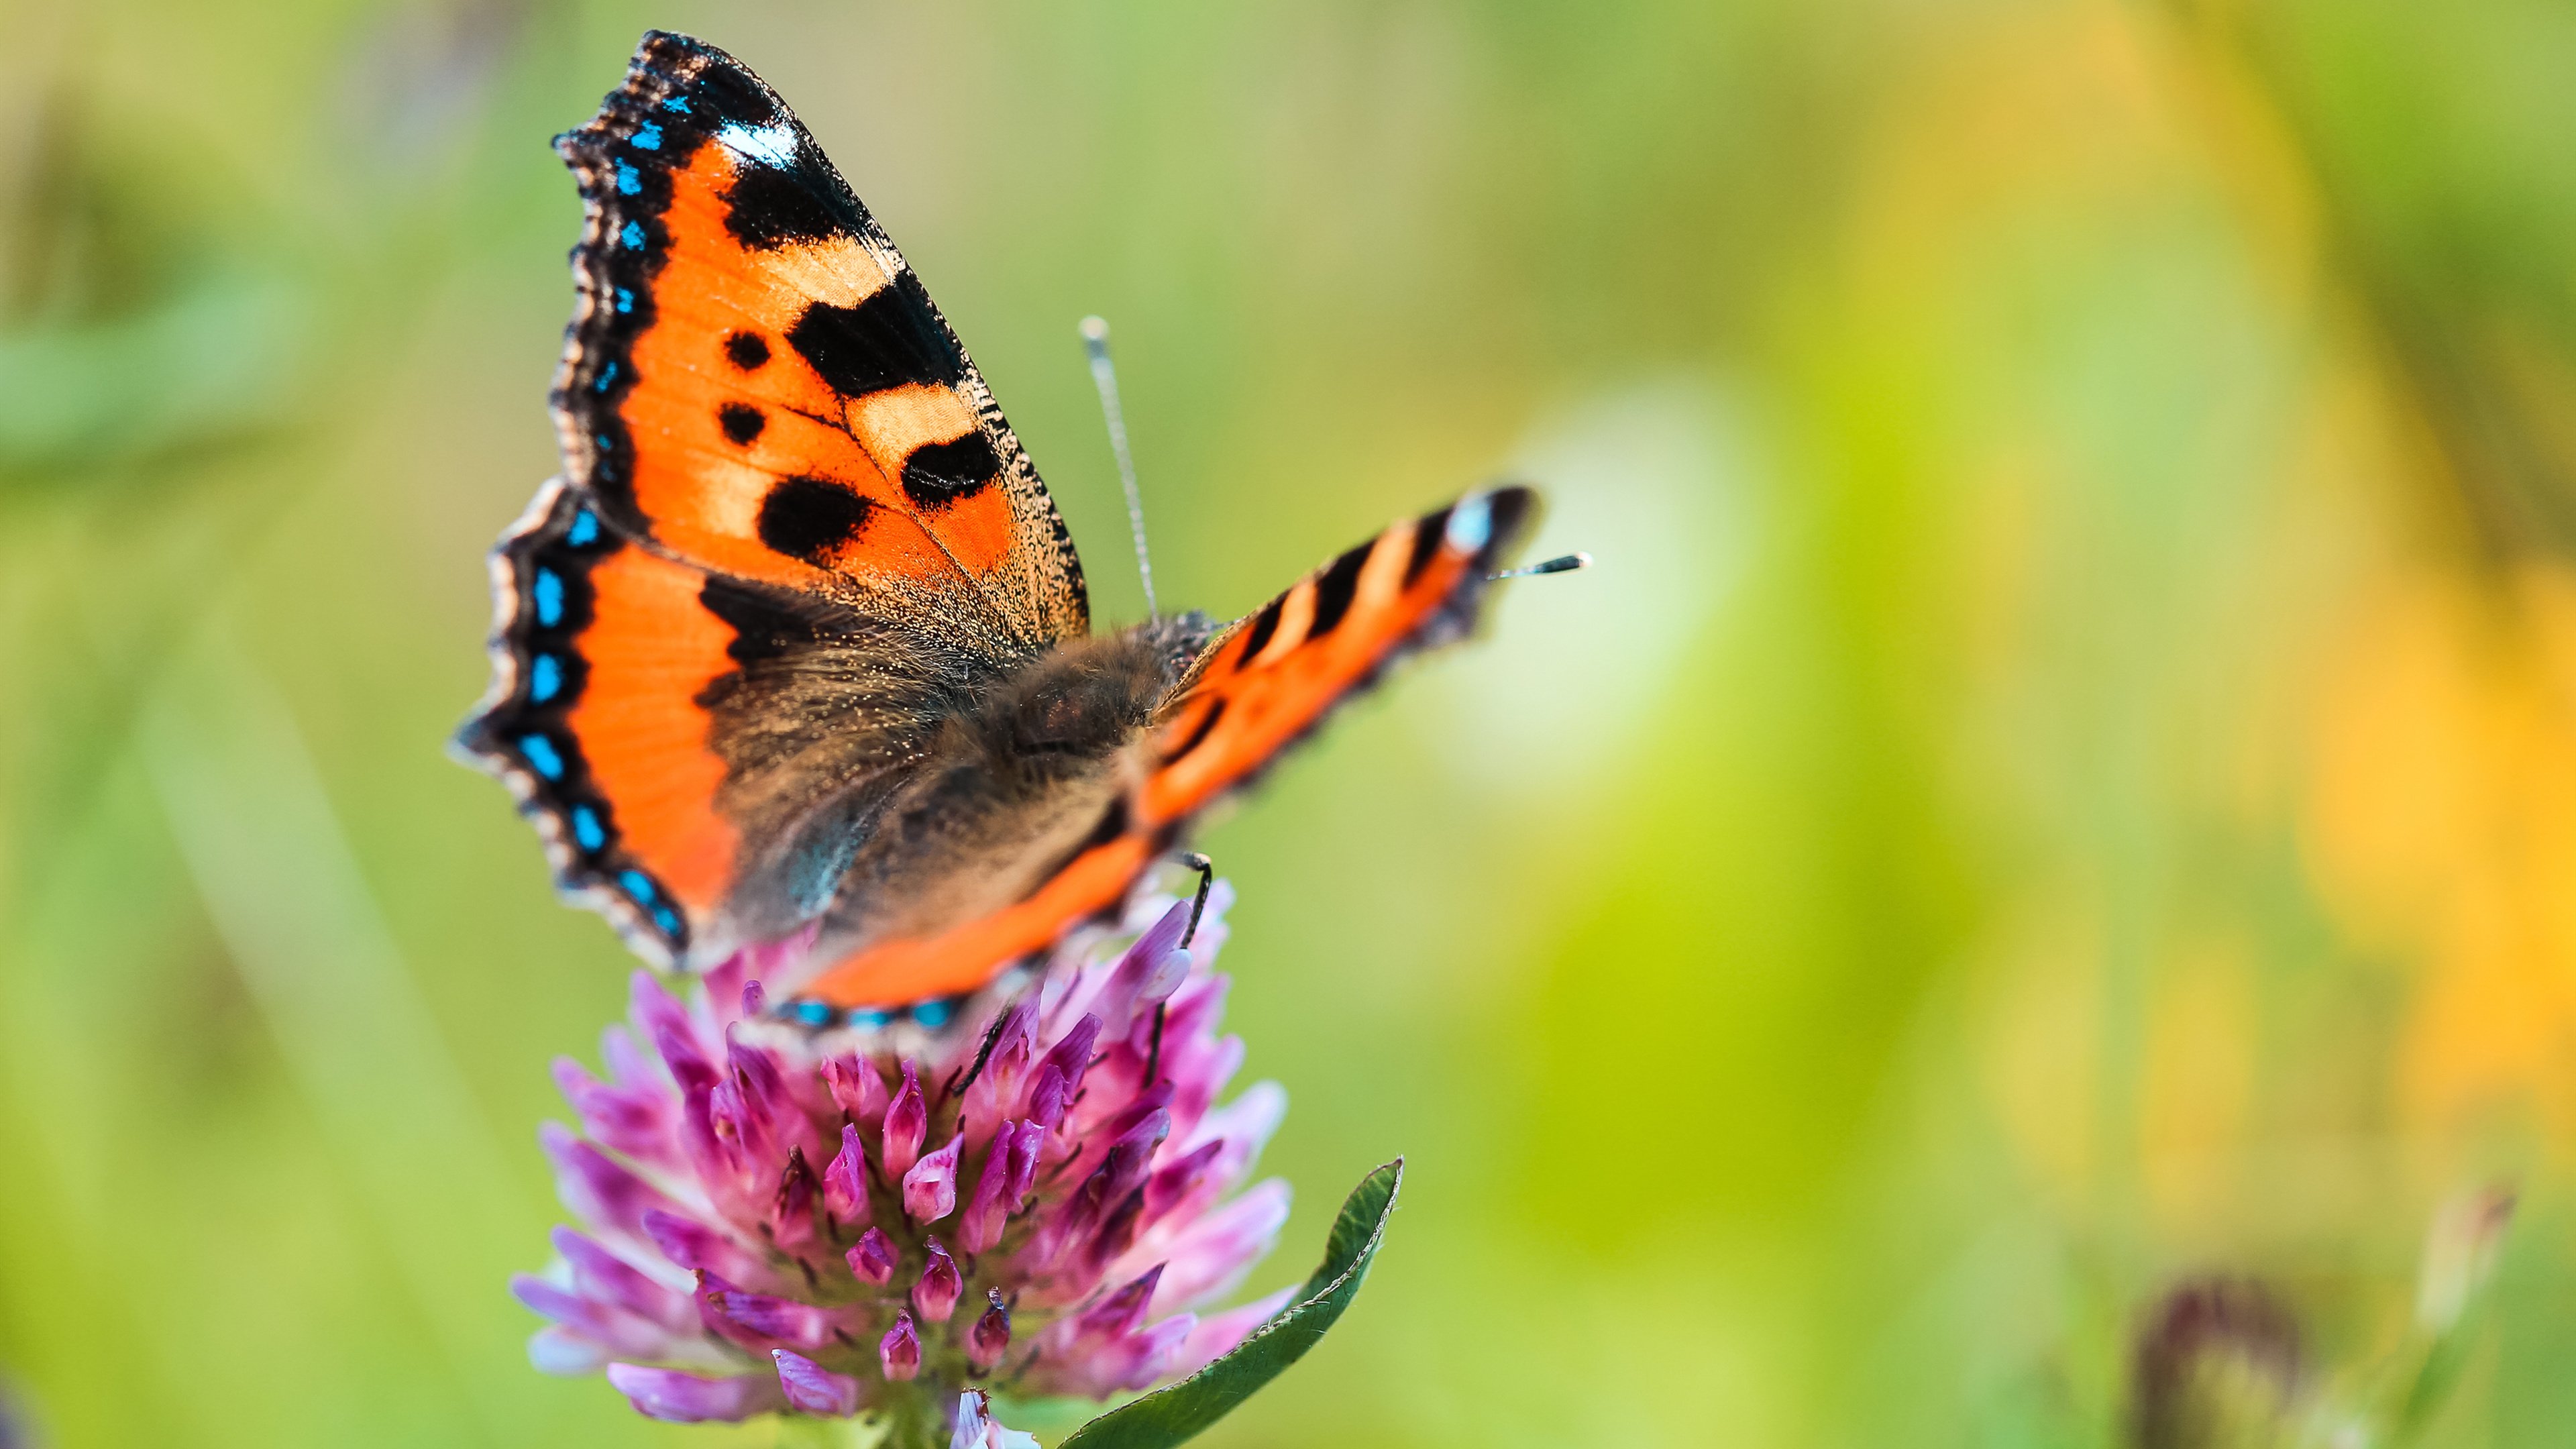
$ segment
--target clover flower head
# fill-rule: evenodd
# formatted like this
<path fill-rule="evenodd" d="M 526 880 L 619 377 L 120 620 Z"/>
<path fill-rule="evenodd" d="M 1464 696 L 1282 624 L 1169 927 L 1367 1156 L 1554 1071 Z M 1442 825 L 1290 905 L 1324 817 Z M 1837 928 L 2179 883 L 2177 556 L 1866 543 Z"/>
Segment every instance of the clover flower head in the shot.
<path fill-rule="evenodd" d="M 805 1038 L 762 1017 L 762 976 L 797 958 L 803 942 L 744 951 L 675 995 L 647 972 L 635 976 L 630 1023 L 604 1034 L 605 1078 L 563 1059 L 555 1074 L 581 1125 L 541 1133 L 577 1228 L 558 1227 L 549 1270 L 512 1281 L 519 1300 L 551 1322 L 530 1341 L 536 1366 L 564 1375 L 601 1372 L 645 1415 L 675 1421 L 738 1420 L 764 1413 L 882 1417 L 901 1427 L 896 1442 L 992 1446 L 1033 1443 L 993 1421 L 984 1391 L 1105 1397 L 1189 1373 L 1225 1353 L 1287 1300 L 1288 1293 L 1205 1316 L 1269 1249 L 1288 1211 L 1288 1186 L 1275 1178 L 1236 1192 L 1284 1111 L 1285 1093 L 1266 1081 L 1217 1103 L 1243 1056 L 1240 1039 L 1218 1033 L 1227 978 L 1211 972 L 1230 892 L 1220 883 L 1190 947 L 1180 947 L 1188 904 L 1159 897 L 1133 911 L 1116 936 L 1069 941 L 1017 994 L 993 993 L 949 1033 Z"/>

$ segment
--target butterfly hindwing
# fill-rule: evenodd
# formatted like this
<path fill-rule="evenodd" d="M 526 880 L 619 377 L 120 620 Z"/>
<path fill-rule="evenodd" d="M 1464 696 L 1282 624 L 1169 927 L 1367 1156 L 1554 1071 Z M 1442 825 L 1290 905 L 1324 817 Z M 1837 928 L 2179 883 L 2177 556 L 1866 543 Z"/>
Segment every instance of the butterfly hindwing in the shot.
<path fill-rule="evenodd" d="M 705 573 L 637 547 L 610 528 L 582 492 L 558 480 L 547 485 L 493 554 L 496 609 L 493 692 L 457 737 L 460 748 L 509 783 L 545 838 L 561 890 L 608 915 L 638 952 L 665 965 L 683 962 L 731 883 L 736 832 L 713 807 L 724 764 L 709 748 L 693 697 L 729 668 L 730 630 L 699 603 Z"/>
<path fill-rule="evenodd" d="M 726 53 L 691 39 L 657 32 L 646 35 L 625 81 L 591 122 L 557 142 L 579 179 L 588 217 L 574 261 L 579 298 L 555 397 L 570 472 L 620 530 L 701 567 L 754 582 L 832 596 L 867 612 L 962 636 L 990 635 L 998 654 L 1087 631 L 1081 570 L 1060 517 L 977 371 L 910 268 L 780 97 Z"/>
<path fill-rule="evenodd" d="M 666 966 L 705 966 L 740 944 L 791 933 L 828 893 L 836 842 L 918 754 L 938 683 L 967 666 L 830 602 L 712 573 L 634 544 L 605 523 L 585 492 L 555 480 L 493 553 L 497 606 L 492 693 L 458 737 L 471 760 L 507 780 L 545 836 L 561 890 L 608 915 L 638 952 Z"/>
<path fill-rule="evenodd" d="M 837 1012 L 891 1007 L 978 990 L 1014 959 L 1047 946 L 1069 928 L 1117 909 L 1138 880 L 1210 805 L 1244 786 L 1404 655 L 1460 637 L 1474 625 L 1488 575 L 1526 529 L 1536 502 L 1530 489 L 1511 487 L 1473 495 L 1419 518 L 1401 521 L 1317 569 L 1266 605 L 1217 635 L 1173 690 L 1150 737 L 1149 769 L 1139 790 L 1114 810 L 1096 837 L 1020 903 L 930 937 L 874 942 L 802 985 L 799 1000 Z"/>

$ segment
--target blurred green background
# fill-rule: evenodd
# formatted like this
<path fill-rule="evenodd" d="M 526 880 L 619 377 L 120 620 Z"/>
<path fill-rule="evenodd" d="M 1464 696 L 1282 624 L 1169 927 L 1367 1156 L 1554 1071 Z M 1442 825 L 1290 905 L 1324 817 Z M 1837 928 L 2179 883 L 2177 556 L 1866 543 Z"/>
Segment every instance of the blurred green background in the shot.
<path fill-rule="evenodd" d="M 740 54 L 792 100 L 957 322 L 1085 544 L 1104 622 L 1142 608 L 1074 321 L 1113 319 L 1166 600 L 1231 613 L 1388 518 L 1505 472 L 1548 488 L 1542 550 L 1591 549 L 1597 570 L 1510 589 L 1487 640 L 1360 706 L 1206 843 L 1238 888 L 1233 1024 L 1295 1105 L 1268 1161 L 1302 1196 L 1263 1289 L 1303 1275 L 1341 1192 L 1375 1161 L 1410 1154 L 1406 1204 L 1360 1305 L 1310 1359 L 1208 1437 L 1211 1445 L 2115 1445 L 2128 1439 L 2130 1337 L 2168 1284 L 2205 1271 L 2260 1276 L 2306 1325 L 2316 1393 L 2358 1395 L 2409 1339 L 2425 1225 L 2459 1191 L 2511 1183 L 2524 1203 L 2429 1443 L 2563 1445 L 2576 1429 L 2576 14 L 2563 0 L 1629 0 L 1586 4 L 800 3 L 17 4 L 0 104 L 0 1393 L 37 1444 L 767 1444 L 774 1430 L 679 1431 L 638 1420 L 603 1383 L 533 1374 L 504 1276 L 540 1264 L 556 1209 L 531 1133 L 558 1108 L 544 1068 L 620 1010 L 626 962 L 604 924 L 552 902 L 534 833 L 440 745 L 484 685 L 485 548 L 554 464 L 547 411 L 579 206 L 546 140 L 588 116 L 646 25 L 688 29 Z"/>

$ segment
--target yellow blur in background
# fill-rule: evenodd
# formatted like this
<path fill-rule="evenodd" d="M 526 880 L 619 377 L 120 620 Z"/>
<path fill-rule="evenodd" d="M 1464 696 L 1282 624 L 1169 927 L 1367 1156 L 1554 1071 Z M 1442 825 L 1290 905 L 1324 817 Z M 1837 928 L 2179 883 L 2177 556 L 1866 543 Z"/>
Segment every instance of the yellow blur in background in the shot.
<path fill-rule="evenodd" d="M 774 1426 L 688 1431 L 643 1422 L 603 1383 L 534 1374 L 506 1275 L 541 1263 L 556 1210 L 534 1141 L 555 1054 L 591 1055 L 630 966 L 602 922 L 554 903 L 534 833 L 440 746 L 484 685 L 485 549 L 555 462 L 547 410 L 580 208 L 546 140 L 588 116 L 647 25 L 689 30 L 737 53 L 787 96 L 924 276 L 978 359 L 1086 547 L 1102 620 L 1142 610 L 1075 319 L 1113 320 L 1165 601 L 1231 615 L 1390 518 L 1506 473 L 1542 484 L 1552 509 L 1531 556 L 1587 548 L 1593 572 L 1508 586 L 1486 638 L 1357 707 L 1204 842 L 1237 887 L 1232 1024 L 1293 1106 L 1267 1161 L 1302 1197 L 1260 1291 L 1301 1277 L 1347 1184 L 1403 1151 L 1408 1193 L 1368 1291 L 1318 1351 L 1208 1436 L 1209 1445 L 2111 1445 L 2134 1439 L 2133 1338 L 2169 1286 L 2209 1273 L 2260 1281 L 2296 1314 L 2314 1401 L 2354 1402 L 2419 1327 L 2417 1258 L 2442 1204 L 2499 1185 L 2522 1198 L 2451 1392 L 2407 1432 L 2426 1444 L 2563 1445 L 2576 1430 L 2576 13 L 2550 0 L 1725 0 L 1558 4 L 791 4 L 108 0 L 10 15 L 0 130 L 0 1411 L 35 1445 L 770 1444 Z"/>

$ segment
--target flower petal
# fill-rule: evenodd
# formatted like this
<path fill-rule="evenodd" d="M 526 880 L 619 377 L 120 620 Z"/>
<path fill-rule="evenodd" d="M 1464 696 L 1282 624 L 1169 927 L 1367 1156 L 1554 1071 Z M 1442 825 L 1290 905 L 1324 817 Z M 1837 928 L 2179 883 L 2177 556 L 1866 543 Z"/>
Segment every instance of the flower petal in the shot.
<path fill-rule="evenodd" d="M 654 1323 L 532 1275 L 516 1274 L 509 1280 L 510 1291 L 524 1306 L 597 1344 L 611 1354 L 635 1358 L 658 1359 L 673 1356 L 675 1335 Z"/>
<path fill-rule="evenodd" d="M 1061 1119 L 1078 1091 L 1103 1025 L 1098 1017 L 1087 1014 L 1048 1053 L 1034 1073 L 1025 1115 L 1052 1129 Z"/>
<path fill-rule="evenodd" d="M 902 1064 L 902 1084 L 887 1108 L 883 1130 L 880 1163 L 889 1175 L 902 1176 L 917 1162 L 927 1127 L 927 1112 L 915 1064 L 907 1058 Z"/>
<path fill-rule="evenodd" d="M 821 1065 L 821 1072 L 830 1096 L 852 1122 L 871 1128 L 880 1124 L 891 1097 L 876 1066 L 862 1057 L 827 1058 Z"/>
<path fill-rule="evenodd" d="M 858 1128 L 846 1123 L 842 1126 L 840 1148 L 825 1170 L 823 1180 L 825 1206 L 836 1222 L 846 1227 L 865 1224 L 869 1219 L 863 1150 Z"/>
<path fill-rule="evenodd" d="M 671 1084 L 666 1072 L 637 1046 L 635 1036 L 625 1025 L 612 1024 L 602 1030 L 601 1056 L 616 1087 L 626 1091 L 651 1091 L 668 1094 Z"/>
<path fill-rule="evenodd" d="M 1167 1000 L 1187 979 L 1195 964 L 1190 950 L 1176 947 L 1163 956 L 1139 988 L 1140 1002 L 1157 1003 Z"/>
<path fill-rule="evenodd" d="M 769 1049 L 738 1041 L 729 1031 L 727 1043 L 727 1067 L 747 1105 L 756 1108 L 783 1150 L 801 1149 L 810 1160 L 822 1160 L 826 1143 L 798 1098 L 779 1056 Z"/>
<path fill-rule="evenodd" d="M 643 1233 L 668 1261 L 685 1270 L 709 1272 L 730 1281 L 768 1290 L 783 1287 L 764 1261 L 743 1249 L 722 1231 L 698 1219 L 675 1212 L 657 1210 L 644 1214 Z"/>
<path fill-rule="evenodd" d="M 857 1378 L 833 1372 L 811 1360 L 783 1348 L 773 1352 L 779 1384 L 788 1403 L 799 1412 L 824 1417 L 849 1417 L 857 1413 L 861 1398 L 861 1383 Z"/>
<path fill-rule="evenodd" d="M 1142 1321 L 1154 1296 L 1159 1269 L 1153 1270 L 1070 1319 L 1060 1320 L 1043 1334 L 1027 1381 L 1030 1386 L 1044 1392 L 1104 1397 L 1121 1389 L 1142 1388 L 1161 1375 L 1165 1362 L 1175 1357 L 1196 1326 L 1196 1316 L 1182 1312 L 1149 1326 Z"/>
<path fill-rule="evenodd" d="M 943 1324 L 950 1318 L 964 1287 L 963 1278 L 954 1260 L 937 1238 L 933 1237 L 926 1242 L 927 1262 L 922 1276 L 911 1291 L 911 1302 L 924 1321 Z"/>
<path fill-rule="evenodd" d="M 957 1198 L 957 1176 L 963 1141 L 961 1132 L 937 1150 L 921 1157 L 903 1176 L 903 1196 L 907 1215 L 925 1225 L 942 1219 L 955 1209 Z"/>
<path fill-rule="evenodd" d="M 552 1233 L 553 1245 L 571 1267 L 576 1287 L 588 1297 L 609 1302 L 637 1316 L 672 1329 L 685 1329 L 697 1321 L 688 1293 L 657 1280 L 571 1228 L 559 1225 Z"/>
<path fill-rule="evenodd" d="M 771 1242 L 794 1255 L 814 1241 L 817 1233 L 815 1206 L 822 1193 L 802 1146 L 791 1146 L 770 1205 L 768 1220 Z"/>
<path fill-rule="evenodd" d="M 540 1145 L 556 1169 L 558 1196 L 567 1208 L 594 1228 L 641 1240 L 644 1236 L 642 1221 L 647 1212 L 675 1210 L 680 1206 L 636 1174 L 558 1124 L 549 1122 L 540 1127 Z"/>
<path fill-rule="evenodd" d="M 1239 1184 L 1248 1173 L 1285 1112 L 1286 1094 L 1272 1082 L 1256 1083 L 1228 1105 L 1208 1113 L 1186 1140 L 1186 1152 L 1168 1159 L 1148 1183 L 1142 1252 L 1165 1255 L 1155 1244 L 1167 1244 L 1173 1231 L 1186 1226 Z"/>
<path fill-rule="evenodd" d="M 1007 1218 L 1006 1190 L 1009 1184 L 1011 1150 L 1017 1134 L 1016 1125 L 1005 1119 L 996 1128 L 975 1187 L 957 1231 L 958 1240 L 968 1253 L 981 1253 L 998 1241 Z"/>
<path fill-rule="evenodd" d="M 1033 1189 L 1048 1131 L 1045 1126 L 1033 1121 L 1021 1123 L 1014 1141 L 1010 1163 L 1010 1178 L 1006 1192 L 1010 1212 L 1017 1213 L 1026 1207 Z"/>
<path fill-rule="evenodd" d="M 846 1253 L 845 1258 L 853 1274 L 862 1281 L 878 1286 L 890 1284 L 896 1261 L 896 1254 L 891 1241 L 881 1229 L 871 1226 Z"/>
<path fill-rule="evenodd" d="M 599 1143 L 626 1156 L 658 1166 L 677 1166 L 674 1133 L 677 1123 L 677 1102 L 667 1088 L 657 1085 L 637 1087 L 613 1086 L 598 1081 L 570 1057 L 557 1057 L 552 1070 L 559 1089 L 580 1118 L 583 1132 Z"/>
<path fill-rule="evenodd" d="M 1103 1128 L 1118 1133 L 1105 1150 L 1099 1164 L 1040 1231 L 1032 1247 L 1037 1262 L 1052 1266 L 1060 1261 L 1068 1248 L 1079 1243 L 1084 1251 L 1077 1268 L 1086 1281 L 1131 1241 L 1142 1209 L 1142 1189 L 1154 1151 L 1168 1133 L 1168 1116 L 1158 1104 L 1165 1091 L 1159 1088 L 1138 1103 L 1141 1117 L 1131 1108 Z"/>
<path fill-rule="evenodd" d="M 1117 1377 L 1101 1393 L 1145 1389 L 1158 1380 L 1168 1376 L 1179 1351 L 1194 1332 L 1197 1322 L 1195 1314 L 1179 1313 L 1162 1320 L 1130 1336 L 1122 1346 L 1121 1361 L 1104 1366 Z"/>
<path fill-rule="evenodd" d="M 899 1311 L 894 1325 L 882 1338 L 879 1346 L 881 1370 L 888 1381 L 909 1381 L 918 1373 L 922 1357 L 920 1341 L 908 1312 Z"/>
<path fill-rule="evenodd" d="M 784 1147 L 773 1131 L 774 1122 L 764 1097 L 755 1090 L 747 1090 L 740 1077 L 729 1073 L 706 1095 L 708 1124 L 712 1128 L 719 1167 L 702 1161 L 700 1171 L 712 1190 L 720 1184 L 738 1191 L 748 1190 L 765 1197 L 770 1166 L 784 1157 Z"/>
<path fill-rule="evenodd" d="M 714 1378 L 614 1361 L 606 1366 L 606 1377 L 644 1416 L 668 1422 L 739 1422 L 763 1413 L 782 1412 L 789 1405 L 774 1373 Z"/>
<path fill-rule="evenodd" d="M 719 1032 L 727 1030 L 744 1016 L 757 1014 L 745 1004 L 744 991 L 758 984 L 751 979 L 746 953 L 738 950 L 706 971 L 701 979 L 700 1014 L 710 1019 Z"/>
<path fill-rule="evenodd" d="M 1248 1086 L 1229 1103 L 1206 1112 L 1185 1140 L 1190 1148 L 1220 1138 L 1245 1145 L 1254 1156 L 1265 1146 L 1284 1118 L 1287 1107 L 1287 1093 L 1278 1083 L 1264 1080 Z"/>
<path fill-rule="evenodd" d="M 1177 950 L 1189 916 L 1189 904 L 1177 900 L 1117 958 L 1098 994 L 1088 1004 L 1089 1011 L 1101 1019 L 1105 1031 L 1114 1039 L 1129 1038 L 1134 1027 L 1150 1028 L 1151 1001 L 1143 999 L 1143 988 L 1163 970 L 1165 959 Z"/>
<path fill-rule="evenodd" d="M 819 1349 L 831 1342 L 841 1314 L 795 1300 L 721 1285 L 713 1279 L 700 1296 L 712 1309 L 745 1335 L 810 1350 Z"/>
<path fill-rule="evenodd" d="M 1200 1318 L 1168 1362 L 1162 1366 L 1165 1374 L 1176 1377 L 1192 1374 L 1236 1347 L 1253 1330 L 1287 1307 L 1294 1299 L 1300 1285 L 1292 1285 L 1251 1303 Z"/>
<path fill-rule="evenodd" d="M 1064 1332 L 1061 1341 L 1067 1354 L 1077 1356 L 1085 1347 L 1096 1347 L 1134 1332 L 1142 1324 L 1150 1308 L 1163 1269 L 1158 1265 L 1069 1319 L 1060 1321 L 1058 1330 Z"/>
<path fill-rule="evenodd" d="M 1143 1261 L 1158 1260 L 1166 1263 L 1160 1305 L 1168 1309 L 1194 1305 L 1231 1291 L 1250 1266 L 1269 1251 L 1288 1215 L 1291 1196 L 1287 1182 L 1273 1178 L 1171 1233 L 1158 1233 L 1139 1243 L 1107 1270 L 1113 1276 L 1132 1271 Z"/>
<path fill-rule="evenodd" d="M 600 1371 L 609 1360 L 608 1350 L 576 1331 L 559 1324 L 551 1324 L 531 1336 L 527 1347 L 531 1365 L 540 1372 L 555 1376 L 570 1377 L 581 1376 Z"/>
<path fill-rule="evenodd" d="M 696 1025 L 684 1007 L 647 971 L 638 969 L 630 979 L 630 1014 L 641 1035 L 655 1048 L 675 1082 L 685 1091 L 712 1085 L 717 1075 Z"/>
<path fill-rule="evenodd" d="M 1008 1349 L 1012 1339 L 1011 1312 L 998 1289 L 987 1289 L 988 1305 L 970 1330 L 967 1345 L 970 1366 L 976 1374 L 988 1373 Z"/>
<path fill-rule="evenodd" d="M 1025 996 L 1011 1007 L 995 1031 L 984 1069 L 966 1090 L 965 1120 L 988 1124 L 1006 1115 L 1015 1100 L 1014 1093 L 1034 1056 L 1035 1002 Z"/>
<path fill-rule="evenodd" d="M 1177 1088 L 1173 1108 L 1177 1122 L 1194 1125 L 1206 1114 L 1211 1103 L 1224 1089 L 1241 1065 L 1246 1051 L 1240 1036 L 1167 1035 L 1165 1077 Z"/>

